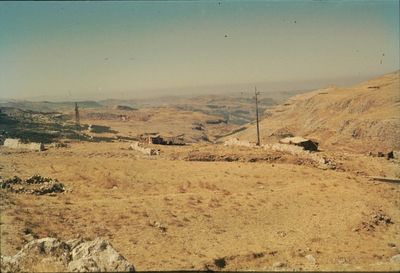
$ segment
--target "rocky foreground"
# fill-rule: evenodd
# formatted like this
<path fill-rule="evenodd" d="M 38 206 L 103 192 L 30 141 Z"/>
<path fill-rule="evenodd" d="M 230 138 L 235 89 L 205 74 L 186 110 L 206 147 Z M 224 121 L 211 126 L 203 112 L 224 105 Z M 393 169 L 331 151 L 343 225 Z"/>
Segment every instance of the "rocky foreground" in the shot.
<path fill-rule="evenodd" d="M 43 238 L 28 242 L 15 256 L 1 256 L 1 272 L 26 272 L 39 271 L 48 272 L 52 271 L 65 272 L 107 272 L 118 271 L 131 272 L 135 271 L 134 266 L 130 263 L 114 249 L 110 243 L 102 239 L 98 238 L 92 241 L 85 241 L 82 239 L 75 239 L 64 242 L 54 238 Z"/>

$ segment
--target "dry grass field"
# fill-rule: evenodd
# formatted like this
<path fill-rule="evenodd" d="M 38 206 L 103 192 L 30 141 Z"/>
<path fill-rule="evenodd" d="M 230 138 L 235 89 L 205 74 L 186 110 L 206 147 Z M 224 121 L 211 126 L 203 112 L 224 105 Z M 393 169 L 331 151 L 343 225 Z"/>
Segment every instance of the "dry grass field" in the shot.
<path fill-rule="evenodd" d="M 0 1 L 0 273 L 49 272 L 400 272 L 400 101 L 399 0 L 217 1 L 15 1 Z"/>
<path fill-rule="evenodd" d="M 213 152 L 217 154 L 238 153 L 238 150 L 220 145 L 194 145 L 182 147 L 164 147 L 159 157 L 149 157 L 127 149 L 128 142 L 114 143 L 73 143 L 70 148 L 50 149 L 43 152 L 17 152 L 4 148 L 0 149 L 0 167 L 3 178 L 17 174 L 23 178 L 39 172 L 43 176 L 55 177 L 66 186 L 68 192 L 52 196 L 41 196 L 2 193 L 1 248 L 2 255 L 14 255 L 26 240 L 26 232 L 40 238 L 48 236 L 66 239 L 78 237 L 89 238 L 104 237 L 139 270 L 207 269 L 241 270 L 398 270 L 400 265 L 390 262 L 390 257 L 399 253 L 400 190 L 398 184 L 370 181 L 369 175 L 398 176 L 398 162 L 358 155 L 330 154 L 342 164 L 338 170 L 324 170 L 298 163 L 289 158 L 255 162 L 240 161 L 201 162 L 184 160 L 183 155 L 197 150 Z M 383 215 L 388 221 L 373 221 Z"/>

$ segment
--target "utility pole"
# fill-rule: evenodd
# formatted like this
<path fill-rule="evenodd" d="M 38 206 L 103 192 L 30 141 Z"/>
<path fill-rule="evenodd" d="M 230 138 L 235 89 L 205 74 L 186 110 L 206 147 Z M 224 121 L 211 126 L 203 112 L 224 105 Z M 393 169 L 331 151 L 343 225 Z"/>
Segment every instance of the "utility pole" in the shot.
<path fill-rule="evenodd" d="M 80 123 L 79 108 L 77 102 L 75 102 L 75 124 L 78 131 L 78 140 L 80 140 Z"/>
<path fill-rule="evenodd" d="M 260 138 L 259 125 L 259 121 L 258 104 L 258 98 L 257 96 L 261 93 L 257 92 L 257 89 L 255 85 L 255 95 L 256 111 L 256 117 L 257 133 L 257 141 L 256 145 L 259 146 L 260 146 Z"/>
<path fill-rule="evenodd" d="M 75 102 L 75 122 L 77 127 L 81 126 L 80 125 L 80 121 L 79 110 L 77 102 Z"/>

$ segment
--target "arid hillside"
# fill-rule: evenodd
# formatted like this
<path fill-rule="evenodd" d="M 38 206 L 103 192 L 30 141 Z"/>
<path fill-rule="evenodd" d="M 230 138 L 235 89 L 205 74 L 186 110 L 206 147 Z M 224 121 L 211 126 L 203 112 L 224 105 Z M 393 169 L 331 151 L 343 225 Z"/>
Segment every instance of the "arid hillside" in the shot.
<path fill-rule="evenodd" d="M 127 137 L 133 137 L 145 133 L 157 133 L 166 136 L 181 136 L 186 142 L 213 141 L 217 136 L 226 134 L 237 127 L 228 123 L 222 116 L 210 115 L 199 112 L 195 112 L 179 109 L 172 107 L 147 107 L 141 109 L 129 111 L 105 108 L 103 109 L 83 109 L 81 112 L 81 122 L 84 124 L 93 124 L 105 126 L 109 126 L 112 130 L 111 134 L 102 133 L 97 135 L 112 137 L 116 134 Z"/>
<path fill-rule="evenodd" d="M 75 124 L 73 108 L 61 109 L 57 112 L 42 112 L 12 107 L 0 108 L 0 170 L 0 246 L 1 272 L 43 272 L 88 271 L 92 258 L 100 261 L 94 271 L 108 272 L 133 267 L 137 270 L 290 271 L 399 271 L 400 267 L 400 186 L 399 152 L 373 156 L 359 152 L 399 150 L 399 71 L 349 88 L 329 88 L 295 96 L 282 105 L 269 109 L 261 122 L 262 143 L 271 145 L 255 146 L 255 125 L 240 126 L 229 122 L 223 112 L 207 112 L 207 108 L 226 110 L 220 100 L 211 101 L 207 98 L 193 99 L 193 110 L 179 108 L 173 105 L 136 107 L 128 104 L 110 104 L 103 107 L 80 107 L 80 125 Z M 310 152 L 288 144 L 276 143 L 288 134 L 318 139 L 320 151 Z M 150 143 L 141 134 L 157 133 L 163 136 L 181 136 L 186 145 L 157 142 Z M 33 141 L 41 142 L 43 149 L 29 149 Z M 245 141 L 224 140 L 237 135 Z M 245 105 L 244 101 L 232 101 L 231 106 Z"/>
<path fill-rule="evenodd" d="M 291 98 L 285 103 L 268 110 L 263 114 L 267 117 L 260 122 L 262 142 L 275 142 L 280 138 L 290 135 L 296 135 L 315 139 L 319 142 L 322 149 L 342 149 L 355 152 L 374 152 L 400 149 L 400 118 L 400 72 L 399 71 L 358 84 L 348 88 L 338 88 L 334 86 L 295 96 Z M 255 141 L 256 137 L 255 125 L 251 125 L 248 129 L 236 134 L 241 139 Z"/>

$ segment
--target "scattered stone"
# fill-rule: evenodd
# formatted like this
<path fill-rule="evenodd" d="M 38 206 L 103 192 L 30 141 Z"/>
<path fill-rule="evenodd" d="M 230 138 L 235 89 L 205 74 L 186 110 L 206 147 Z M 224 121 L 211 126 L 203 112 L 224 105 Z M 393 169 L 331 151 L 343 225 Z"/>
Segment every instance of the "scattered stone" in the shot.
<path fill-rule="evenodd" d="M 316 260 L 313 255 L 309 254 L 304 257 L 311 263 L 314 264 L 316 263 Z"/>
<path fill-rule="evenodd" d="M 199 152 L 195 151 L 193 152 L 189 152 L 189 153 L 185 158 L 185 160 L 190 161 L 202 161 L 206 162 L 217 161 L 229 161 L 227 162 L 239 161 L 239 156 L 233 155 L 217 155 L 203 152 Z"/>
<path fill-rule="evenodd" d="M 35 175 L 23 181 L 20 177 L 15 176 L 12 178 L 4 180 L 0 180 L 0 189 L 2 189 L 13 193 L 22 194 L 22 193 L 29 194 L 39 195 L 60 193 L 65 191 L 65 186 L 56 179 L 49 178 L 47 177 L 43 177 L 39 175 Z"/>
<path fill-rule="evenodd" d="M 253 144 L 246 140 L 241 141 L 237 138 L 230 138 L 224 142 L 224 146 L 237 146 L 250 147 L 254 147 L 252 148 L 259 147 L 254 144 Z"/>
<path fill-rule="evenodd" d="M 52 179 L 47 177 L 43 177 L 39 175 L 36 174 L 29 178 L 25 180 L 27 182 L 25 183 L 32 184 L 41 184 L 47 182 L 51 182 L 52 180 Z"/>
<path fill-rule="evenodd" d="M 133 272 L 135 267 L 123 257 L 106 241 L 99 238 L 92 241 L 85 241 L 81 239 L 72 240 L 65 242 L 59 240 L 55 238 L 43 238 L 28 242 L 15 256 L 1 256 L 1 272 L 30 272 L 43 270 L 43 268 L 54 268 L 58 271 L 81 272 L 107 272 L 118 271 Z"/>
<path fill-rule="evenodd" d="M 207 271 L 211 271 L 220 270 L 226 267 L 227 263 L 226 259 L 224 256 L 223 258 L 219 258 L 215 259 L 211 262 L 204 264 L 204 269 Z"/>
<path fill-rule="evenodd" d="M 144 147 L 142 143 L 135 141 L 129 147 L 129 149 L 138 151 L 146 155 L 158 155 L 160 154 L 160 150 L 158 149 L 148 148 Z"/>
<path fill-rule="evenodd" d="M 388 160 L 391 159 L 398 158 L 398 153 L 397 151 L 393 151 L 385 152 L 380 151 L 376 153 L 372 152 L 369 152 L 369 156 L 378 157 L 384 157 L 388 159 Z"/>
<path fill-rule="evenodd" d="M 253 253 L 252 256 L 253 254 L 253 258 L 256 258 L 254 259 L 259 258 L 260 258 L 265 256 L 265 253 L 261 252 L 257 253 Z"/>
<path fill-rule="evenodd" d="M 396 244 L 392 243 L 388 243 L 388 246 L 393 248 L 396 247 Z"/>
<path fill-rule="evenodd" d="M 400 254 L 398 254 L 393 256 L 390 258 L 390 260 L 391 262 L 396 263 L 400 263 Z"/>
<path fill-rule="evenodd" d="M 277 234 L 281 237 L 286 237 L 287 233 L 284 231 L 278 231 Z"/>
<path fill-rule="evenodd" d="M 150 226 L 155 227 L 161 230 L 161 232 L 165 233 L 167 231 L 167 227 L 161 223 L 157 221 L 150 221 L 149 224 Z"/>
<path fill-rule="evenodd" d="M 393 223 L 390 217 L 386 215 L 381 211 L 378 211 L 377 213 L 372 216 L 372 221 L 376 226 L 382 224 L 386 225 L 390 224 L 394 224 Z"/>
<path fill-rule="evenodd" d="M 378 226 L 388 226 L 394 223 L 390 217 L 386 215 L 383 211 L 379 210 L 371 215 L 369 220 L 365 221 L 362 221 L 360 225 L 352 229 L 353 232 L 358 232 L 362 230 L 365 231 L 371 232 L 375 231 Z"/>
<path fill-rule="evenodd" d="M 278 261 L 280 262 L 276 262 L 271 266 L 274 268 L 282 268 L 287 266 L 286 262 Z"/>
<path fill-rule="evenodd" d="M 30 234 L 24 234 L 24 239 L 28 242 L 33 241 L 35 239 L 34 235 Z"/>
<path fill-rule="evenodd" d="M 296 255 L 300 257 L 305 257 L 306 255 L 306 251 L 302 249 L 297 249 L 295 252 Z"/>
<path fill-rule="evenodd" d="M 68 146 L 68 144 L 66 143 L 61 143 L 55 142 L 57 143 L 53 143 L 52 146 L 54 148 L 67 148 Z"/>
<path fill-rule="evenodd" d="M 285 128 L 281 128 L 276 130 L 271 134 L 270 135 L 270 136 L 274 136 L 280 139 L 282 138 L 293 137 L 294 137 L 294 135 L 288 128 L 284 127 Z"/>

